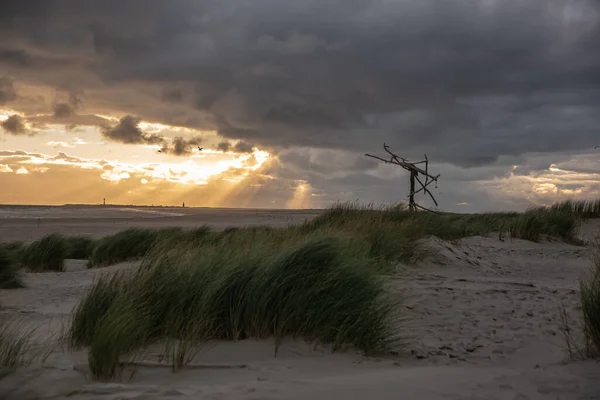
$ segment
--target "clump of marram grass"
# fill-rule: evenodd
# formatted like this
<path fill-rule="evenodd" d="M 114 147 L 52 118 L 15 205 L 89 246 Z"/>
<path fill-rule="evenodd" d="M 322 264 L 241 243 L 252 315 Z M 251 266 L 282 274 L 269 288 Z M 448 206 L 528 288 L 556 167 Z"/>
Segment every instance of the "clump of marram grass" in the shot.
<path fill-rule="evenodd" d="M 25 328 L 25 325 L 20 321 L 13 319 L 11 320 L 5 320 L 0 323 L 0 373 L 8 373 L 19 367 L 29 364 L 35 357 L 32 344 L 33 330 Z"/>
<path fill-rule="evenodd" d="M 565 213 L 571 213 L 585 219 L 594 218 L 600 218 L 600 198 L 595 200 L 567 200 L 562 202 L 556 203 L 548 208 Z"/>
<path fill-rule="evenodd" d="M 175 244 L 181 241 L 194 240 L 199 241 L 206 240 L 208 241 L 216 239 L 211 236 L 211 229 L 207 226 L 203 226 L 188 231 L 178 227 L 172 227 L 153 230 L 154 229 L 129 229 L 103 238 L 94 242 L 94 245 L 90 252 L 88 260 L 88 267 L 102 267 L 122 262 L 141 259 L 156 242 L 170 242 Z"/>
<path fill-rule="evenodd" d="M 20 288 L 24 287 L 20 271 L 19 270 L 16 261 L 9 252 L 8 250 L 3 247 L 0 247 L 0 289 L 11 289 Z"/>
<path fill-rule="evenodd" d="M 390 329 L 395 302 L 385 294 L 382 281 L 376 274 L 377 267 L 367 266 L 378 261 L 359 254 L 352 242 L 344 238 L 310 239 L 289 249 L 265 244 L 233 251 L 221 242 L 199 247 L 190 242 L 176 246 L 159 244 L 149 254 L 140 268 L 130 276 L 103 278 L 97 282 L 76 310 L 70 330 L 70 344 L 77 348 L 89 345 L 89 364 L 94 377 L 109 379 L 119 371 L 119 364 L 150 344 L 161 342 L 172 351 L 174 366 L 180 367 L 190 360 L 189 354 L 207 341 L 274 337 L 276 346 L 284 337 L 293 337 L 312 342 L 331 344 L 334 351 L 350 346 L 366 351 L 385 349 L 395 338 Z"/>
<path fill-rule="evenodd" d="M 156 239 L 158 231 L 149 229 L 128 229 L 126 230 L 100 239 L 92 251 L 88 261 L 88 267 L 100 267 L 126 261 L 138 259 L 144 256 L 153 244 Z"/>
<path fill-rule="evenodd" d="M 591 273 L 584 279 L 580 281 L 580 296 L 586 352 L 588 357 L 600 357 L 600 247 L 597 242 L 595 251 L 592 258 L 593 262 Z"/>
<path fill-rule="evenodd" d="M 66 236 L 65 238 L 67 250 L 66 258 L 69 259 L 87 260 L 90 256 L 96 244 L 94 239 L 90 237 L 86 236 Z"/>
<path fill-rule="evenodd" d="M 566 212 L 558 208 L 536 208 L 519 215 L 510 221 L 509 230 L 511 237 L 519 238 L 536 242 L 540 240 L 543 235 L 553 237 L 572 242 L 576 241 L 576 235 L 580 220 L 576 214 Z"/>
<path fill-rule="evenodd" d="M 70 346 L 77 349 L 87 346 L 90 342 L 90 339 L 93 335 L 97 326 L 102 320 L 116 299 L 124 290 L 129 279 L 124 273 L 120 272 L 111 275 L 105 274 L 96 278 L 90 290 L 74 311 L 68 334 Z"/>
<path fill-rule="evenodd" d="M 27 246 L 23 242 L 19 241 L 12 241 L 8 242 L 0 243 L 0 248 L 4 250 L 8 256 L 18 264 L 20 261 L 23 253 Z"/>
<path fill-rule="evenodd" d="M 47 271 L 62 272 L 64 268 L 64 260 L 68 251 L 65 239 L 62 235 L 56 234 L 50 234 L 32 243 L 23 250 L 21 257 L 21 264 L 33 272 L 42 272 Z"/>

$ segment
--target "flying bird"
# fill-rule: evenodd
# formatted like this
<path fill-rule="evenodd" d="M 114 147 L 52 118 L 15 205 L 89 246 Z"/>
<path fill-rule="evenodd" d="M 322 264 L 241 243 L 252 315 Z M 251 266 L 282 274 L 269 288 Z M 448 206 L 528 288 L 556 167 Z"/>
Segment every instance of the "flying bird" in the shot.
<path fill-rule="evenodd" d="M 203 147 L 199 147 L 198 145 L 198 150 L 201 151 L 203 150 Z"/>
<path fill-rule="evenodd" d="M 162 153 L 162 150 L 160 149 L 156 151 L 158 151 L 158 153 Z"/>
<path fill-rule="evenodd" d="M 600 145 L 596 145 L 595 147 L 594 145 L 594 149 L 596 149 L 600 147 Z"/>

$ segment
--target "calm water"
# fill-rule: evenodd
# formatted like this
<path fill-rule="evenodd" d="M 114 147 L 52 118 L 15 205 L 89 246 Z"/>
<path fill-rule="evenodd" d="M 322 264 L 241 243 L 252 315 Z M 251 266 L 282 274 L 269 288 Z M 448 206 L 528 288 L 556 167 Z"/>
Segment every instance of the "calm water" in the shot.
<path fill-rule="evenodd" d="M 53 206 L 0 206 L 0 219 L 7 219 L 24 218 L 28 219 L 49 218 L 60 218 L 64 219 L 77 218 L 104 218 L 161 217 L 174 217 L 186 215 L 175 211 L 138 208 L 96 207 L 79 207 L 75 206 L 71 207 Z"/>

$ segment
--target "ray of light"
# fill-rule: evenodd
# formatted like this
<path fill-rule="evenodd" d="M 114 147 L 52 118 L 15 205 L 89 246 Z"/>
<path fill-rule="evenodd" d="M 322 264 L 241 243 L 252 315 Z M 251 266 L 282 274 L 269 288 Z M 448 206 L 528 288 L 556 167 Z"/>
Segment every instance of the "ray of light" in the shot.
<path fill-rule="evenodd" d="M 310 204 L 311 198 L 311 189 L 309 184 L 305 181 L 300 181 L 295 188 L 293 197 L 287 202 L 286 207 L 292 209 L 308 208 Z"/>

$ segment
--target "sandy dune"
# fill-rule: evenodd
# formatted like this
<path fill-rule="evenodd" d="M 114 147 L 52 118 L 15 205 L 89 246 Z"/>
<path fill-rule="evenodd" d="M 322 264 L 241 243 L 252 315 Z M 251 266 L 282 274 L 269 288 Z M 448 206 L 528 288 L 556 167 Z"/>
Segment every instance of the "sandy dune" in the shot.
<path fill-rule="evenodd" d="M 594 362 L 566 362 L 559 317 L 561 307 L 565 307 L 571 317 L 577 317 L 578 280 L 590 267 L 590 249 L 557 242 L 534 243 L 518 240 L 501 242 L 497 237 L 471 237 L 451 244 L 432 237 L 425 242 L 436 255 L 417 266 L 408 267 L 405 272 L 389 281 L 390 290 L 406 297 L 404 311 L 408 318 L 397 327 L 412 338 L 409 343 L 395 354 L 369 358 L 355 353 L 333 354 L 322 348 L 312 349 L 302 343 L 286 343 L 275 358 L 273 343 L 250 340 L 234 343 L 213 343 L 201 352 L 196 361 L 205 367 L 173 373 L 167 368 L 141 367 L 130 380 L 108 383 L 93 382 L 86 377 L 85 353 L 70 353 L 57 348 L 45 364 L 25 368 L 0 381 L 0 398 L 7 399 L 187 399 L 454 399 L 600 399 L 600 365 Z M 0 291 L 3 317 L 19 315 L 48 331 L 56 332 L 97 274 L 127 268 L 135 268 L 135 264 L 125 264 L 98 270 L 86 270 L 81 262 L 72 261 L 66 273 L 28 274 L 26 289 Z M 600 231 L 600 226 L 595 222 L 584 226 L 588 236 Z M 149 352 L 146 359 L 156 363 L 158 352 Z"/>

